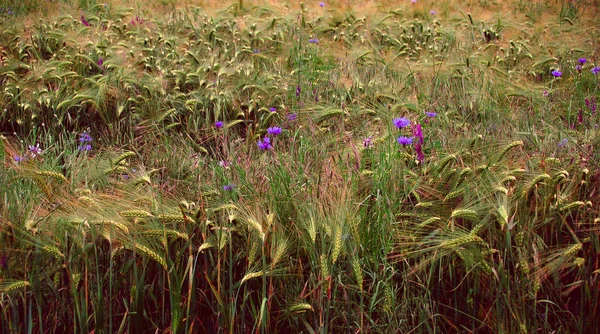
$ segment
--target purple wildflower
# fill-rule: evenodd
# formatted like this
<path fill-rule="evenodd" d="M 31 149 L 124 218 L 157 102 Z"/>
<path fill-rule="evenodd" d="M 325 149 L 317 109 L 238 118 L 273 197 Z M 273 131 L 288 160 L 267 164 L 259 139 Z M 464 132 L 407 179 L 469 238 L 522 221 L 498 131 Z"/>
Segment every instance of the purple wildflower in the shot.
<path fill-rule="evenodd" d="M 554 70 L 550 73 L 555 77 L 560 77 L 562 76 L 562 72 L 559 70 Z"/>
<path fill-rule="evenodd" d="M 580 107 L 578 114 L 578 120 L 579 124 L 582 124 L 583 122 L 583 111 Z"/>
<path fill-rule="evenodd" d="M 372 138 L 374 137 L 370 136 L 363 139 L 363 147 L 365 148 L 369 148 L 373 145 L 372 140 Z"/>
<path fill-rule="evenodd" d="M 422 129 L 421 124 L 416 124 L 412 127 L 413 131 L 413 135 L 417 138 L 419 139 L 419 143 L 422 144 L 423 144 L 424 140 L 422 132 Z"/>
<path fill-rule="evenodd" d="M 597 66 L 593 68 L 592 67 L 591 71 L 594 75 L 598 75 L 596 74 L 600 73 L 600 67 Z"/>
<path fill-rule="evenodd" d="M 296 87 L 296 95 L 298 98 L 301 93 L 301 89 L 299 85 Z"/>
<path fill-rule="evenodd" d="M 230 164 L 232 163 L 230 162 L 225 160 L 221 160 L 220 162 L 219 160 L 219 166 L 225 168 L 229 168 Z"/>
<path fill-rule="evenodd" d="M 399 129 L 406 127 L 406 126 L 410 125 L 410 120 L 406 118 L 402 117 L 398 118 L 394 118 L 392 122 L 393 122 L 394 126 Z"/>
<path fill-rule="evenodd" d="M 564 147 L 568 143 L 568 139 L 566 138 L 563 139 L 556 145 L 560 148 Z"/>
<path fill-rule="evenodd" d="M 103 66 L 103 59 L 104 58 L 100 57 L 97 62 L 97 65 L 101 67 Z"/>
<path fill-rule="evenodd" d="M 276 112 L 277 111 L 276 107 L 273 107 L 269 108 L 270 112 Z"/>
<path fill-rule="evenodd" d="M 310 43 L 317 44 L 319 42 L 317 38 L 312 38 L 307 41 Z"/>
<path fill-rule="evenodd" d="M 414 138 L 412 137 L 401 136 L 397 138 L 398 143 L 405 146 L 408 145 L 412 144 Z"/>
<path fill-rule="evenodd" d="M 90 27 L 90 25 L 83 15 L 81 17 L 81 21 L 84 26 Z"/>
<path fill-rule="evenodd" d="M 85 131 L 80 134 L 79 142 L 82 143 L 89 143 L 93 141 L 93 138 L 86 132 L 88 131 Z"/>
<path fill-rule="evenodd" d="M 593 115 L 595 113 L 597 108 L 596 101 L 594 97 L 593 96 L 591 100 L 587 98 L 585 100 L 586 105 L 590 110 Z"/>
<path fill-rule="evenodd" d="M 257 144 L 259 148 L 259 149 L 263 150 L 267 150 L 271 148 L 272 147 L 270 142 L 270 138 L 268 137 L 266 137 L 261 140 L 259 140 Z"/>
<path fill-rule="evenodd" d="M 14 161 L 17 163 L 22 162 L 26 159 L 23 157 L 19 156 L 15 155 L 17 156 L 14 156 Z"/>
<path fill-rule="evenodd" d="M 587 59 L 582 57 L 583 58 L 579 58 L 578 61 L 579 63 L 583 65 L 584 64 L 587 62 Z"/>
<path fill-rule="evenodd" d="M 430 15 L 436 15 L 436 11 L 435 10 L 431 10 L 430 13 Z"/>
<path fill-rule="evenodd" d="M 271 135 L 275 136 L 280 134 L 282 132 L 282 128 L 280 127 L 275 126 L 273 127 L 269 127 L 267 130 L 267 132 Z"/>
<path fill-rule="evenodd" d="M 92 148 L 91 143 L 93 139 L 85 130 L 84 132 L 80 134 L 80 136 L 78 140 L 80 144 L 78 148 L 79 151 L 90 151 Z"/>
<path fill-rule="evenodd" d="M 548 91 L 543 91 L 542 94 L 544 97 L 548 97 L 549 95 Z"/>
<path fill-rule="evenodd" d="M 437 116 L 437 113 L 435 112 L 425 112 L 426 116 L 432 118 Z"/>
<path fill-rule="evenodd" d="M 214 124 L 214 126 L 218 129 L 222 128 L 224 125 L 225 124 L 221 121 L 216 121 Z"/>
<path fill-rule="evenodd" d="M 252 52 L 255 53 L 260 53 L 260 50 L 258 49 L 253 49 Z"/>
<path fill-rule="evenodd" d="M 581 65 L 576 65 L 575 68 L 576 71 L 580 73 L 581 73 L 582 67 Z"/>
<path fill-rule="evenodd" d="M 28 147 L 29 151 L 33 157 L 42 153 L 42 151 L 40 147 L 39 148 L 39 143 L 37 143 L 36 146 L 29 145 Z"/>
<path fill-rule="evenodd" d="M 414 138 L 418 138 L 418 140 L 415 144 L 415 151 L 417 154 L 417 158 L 421 164 L 424 160 L 424 154 L 422 148 L 422 144 L 424 143 L 424 139 L 423 137 L 421 124 L 416 124 L 412 127 L 413 131 Z"/>
<path fill-rule="evenodd" d="M 295 113 L 291 113 L 287 115 L 287 119 L 290 121 L 293 121 L 297 119 L 297 114 Z"/>
<path fill-rule="evenodd" d="M 320 7 L 324 7 L 325 5 L 325 3 L 324 2 L 320 2 L 319 6 L 320 4 Z"/>
<path fill-rule="evenodd" d="M 235 188 L 235 184 L 231 183 L 231 184 L 224 185 L 223 188 L 224 191 L 231 191 Z"/>

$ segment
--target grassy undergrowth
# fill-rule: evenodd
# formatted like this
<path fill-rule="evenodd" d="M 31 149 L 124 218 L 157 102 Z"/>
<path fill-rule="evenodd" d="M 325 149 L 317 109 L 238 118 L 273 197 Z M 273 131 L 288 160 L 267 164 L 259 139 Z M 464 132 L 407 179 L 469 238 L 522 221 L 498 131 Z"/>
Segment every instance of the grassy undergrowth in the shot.
<path fill-rule="evenodd" d="M 314 2 L 298 5 L 278 1 L 265 6 L 242 0 L 229 4 L 164 1 L 149 2 L 29 1 L 0 5 L 0 333 L 90 332 L 101 333 L 274 333 L 372 332 L 589 333 L 600 327 L 600 127 L 596 103 L 600 96 L 599 1 L 464 1 Z"/>

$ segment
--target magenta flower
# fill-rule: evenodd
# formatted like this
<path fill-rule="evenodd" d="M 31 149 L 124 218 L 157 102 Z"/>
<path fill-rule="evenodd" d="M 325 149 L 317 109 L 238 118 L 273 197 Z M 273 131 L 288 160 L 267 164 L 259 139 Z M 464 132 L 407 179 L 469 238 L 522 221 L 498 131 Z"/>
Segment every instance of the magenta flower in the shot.
<path fill-rule="evenodd" d="M 372 140 L 373 137 L 371 136 L 368 137 L 363 139 L 363 147 L 365 148 L 369 148 L 373 145 Z"/>
<path fill-rule="evenodd" d="M 424 139 L 423 137 L 421 124 L 415 124 L 412 128 L 414 137 L 419 139 L 418 140 L 413 147 L 415 147 L 415 151 L 417 154 L 417 158 L 421 164 L 424 160 L 424 154 L 422 148 L 422 144 L 424 143 Z"/>
<path fill-rule="evenodd" d="M 83 15 L 81 17 L 81 21 L 84 26 L 90 27 L 90 25 Z"/>
<path fill-rule="evenodd" d="M 583 58 L 579 58 L 578 61 L 579 63 L 583 65 L 584 64 L 587 62 L 587 59 L 582 57 Z"/>
<path fill-rule="evenodd" d="M 222 128 L 224 126 L 224 122 L 220 121 L 216 121 L 214 124 L 214 126 L 218 129 Z"/>

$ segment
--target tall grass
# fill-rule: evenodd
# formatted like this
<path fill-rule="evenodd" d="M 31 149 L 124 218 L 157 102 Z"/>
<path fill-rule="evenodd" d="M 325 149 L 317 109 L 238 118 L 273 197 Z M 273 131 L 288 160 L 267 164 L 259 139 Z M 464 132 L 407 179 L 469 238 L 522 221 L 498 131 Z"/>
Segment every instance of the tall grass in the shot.
<path fill-rule="evenodd" d="M 9 14 L 0 11 L 0 130 L 0 331 L 10 333 L 35 332 L 172 333 L 255 332 L 511 332 L 591 333 L 599 326 L 598 261 L 599 186 L 598 113 L 599 88 L 597 32 L 594 28 L 598 3 L 451 2 L 383 3 L 355 8 L 344 3 L 258 5 L 243 1 L 211 11 L 185 3 L 131 4 L 63 1 L 61 12 L 33 19 L 45 2 L 25 2 Z M 409 126 L 397 126 L 400 116 L 409 119 Z"/>

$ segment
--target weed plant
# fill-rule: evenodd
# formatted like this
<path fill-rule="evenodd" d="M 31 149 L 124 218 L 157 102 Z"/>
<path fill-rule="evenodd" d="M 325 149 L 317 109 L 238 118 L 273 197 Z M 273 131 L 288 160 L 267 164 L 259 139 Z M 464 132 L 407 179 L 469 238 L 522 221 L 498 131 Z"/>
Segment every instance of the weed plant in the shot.
<path fill-rule="evenodd" d="M 240 0 L 229 5 L 164 1 L 156 3 L 28 0 L 0 5 L 0 333 L 218 333 L 337 333 L 341 332 L 390 333 L 592 333 L 600 327 L 600 143 L 598 101 L 600 97 L 600 57 L 597 1 L 411 1 L 350 4 L 346 2 L 258 4 Z"/>

